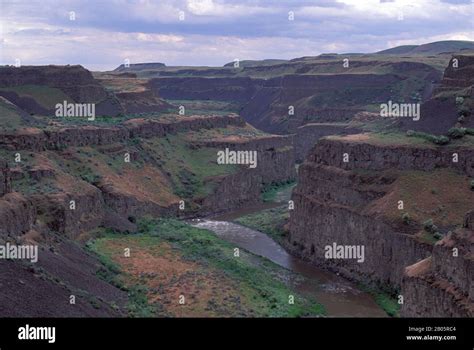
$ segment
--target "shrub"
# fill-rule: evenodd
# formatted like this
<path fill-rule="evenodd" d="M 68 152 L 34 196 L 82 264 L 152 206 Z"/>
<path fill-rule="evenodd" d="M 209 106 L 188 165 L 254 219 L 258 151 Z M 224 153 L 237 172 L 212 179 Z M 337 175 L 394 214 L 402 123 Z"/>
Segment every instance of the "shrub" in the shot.
<path fill-rule="evenodd" d="M 450 128 L 448 132 L 449 137 L 456 139 L 458 138 L 462 138 L 466 133 L 466 128 Z"/>
<path fill-rule="evenodd" d="M 444 236 L 440 233 L 438 232 L 434 232 L 436 233 L 433 233 L 433 237 L 439 240 L 440 239 Z"/>
<path fill-rule="evenodd" d="M 408 137 L 418 137 L 426 140 L 438 145 L 445 145 L 449 143 L 450 139 L 447 137 L 443 135 L 438 136 L 421 132 L 416 132 L 412 130 L 408 130 L 406 134 L 407 134 Z"/>
<path fill-rule="evenodd" d="M 458 109 L 458 115 L 463 115 L 467 116 L 471 115 L 471 111 L 469 107 L 467 105 L 463 105 L 459 108 Z"/>
<path fill-rule="evenodd" d="M 102 179 L 101 175 L 91 174 L 86 173 L 81 175 L 80 176 L 82 180 L 87 182 L 93 185 L 95 185 L 99 184 Z"/>
<path fill-rule="evenodd" d="M 436 137 L 435 138 L 433 142 L 436 144 L 441 145 L 445 145 L 449 143 L 450 141 L 451 140 L 447 137 L 443 135 Z"/>
<path fill-rule="evenodd" d="M 408 213 L 404 213 L 402 216 L 403 223 L 408 225 L 410 222 L 410 217 Z"/>
<path fill-rule="evenodd" d="M 427 219 L 423 224 L 424 230 L 428 232 L 433 234 L 437 232 L 438 229 L 436 225 L 435 226 L 432 219 Z"/>

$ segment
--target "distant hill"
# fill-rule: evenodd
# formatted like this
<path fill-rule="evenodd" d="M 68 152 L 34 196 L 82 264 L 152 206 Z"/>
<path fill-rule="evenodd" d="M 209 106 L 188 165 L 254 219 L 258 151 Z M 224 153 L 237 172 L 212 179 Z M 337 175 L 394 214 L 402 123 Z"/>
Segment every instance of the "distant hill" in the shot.
<path fill-rule="evenodd" d="M 262 60 L 244 60 L 239 62 L 239 67 L 251 67 L 266 66 L 284 63 L 288 62 L 287 60 L 279 59 L 266 59 Z M 226 64 L 225 63 L 224 67 L 232 67 L 234 66 L 234 62 L 230 62 Z"/>
<path fill-rule="evenodd" d="M 128 71 L 126 72 L 134 71 L 149 70 L 163 68 L 167 66 L 163 63 L 162 63 L 156 62 L 158 63 L 144 63 L 130 64 L 128 68 L 124 66 L 126 65 L 122 64 L 113 71 L 115 72 L 121 72 Z"/>
<path fill-rule="evenodd" d="M 380 51 L 375 54 L 388 55 L 401 55 L 399 54 L 408 55 L 435 55 L 443 53 L 456 53 L 467 50 L 474 50 L 474 41 L 457 41 L 453 40 L 451 41 L 441 41 L 420 45 L 407 45 L 399 46 L 385 50 Z"/>

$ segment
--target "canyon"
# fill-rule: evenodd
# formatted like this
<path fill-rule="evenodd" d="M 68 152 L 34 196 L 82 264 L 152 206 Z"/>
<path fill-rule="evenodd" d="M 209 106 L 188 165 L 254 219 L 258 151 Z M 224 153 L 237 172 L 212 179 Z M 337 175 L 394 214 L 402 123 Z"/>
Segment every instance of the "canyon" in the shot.
<path fill-rule="evenodd" d="M 474 215 L 473 53 L 443 51 L 434 55 L 404 55 L 384 53 L 348 55 L 328 54 L 291 60 L 245 61 L 236 69 L 231 63 L 222 67 L 170 67 L 160 63 L 122 65 L 110 72 L 91 72 L 81 66 L 48 66 L 0 67 L 0 244 L 39 245 L 39 260 L 34 264 L 17 260 L 0 260 L 0 298 L 10 302 L 0 304 L 1 316 L 89 316 L 93 317 L 150 316 L 148 307 L 153 304 L 153 316 L 187 315 L 162 298 L 178 298 L 181 285 L 152 269 L 158 266 L 210 302 L 189 310 L 190 315 L 301 316 L 323 315 L 320 306 L 309 297 L 294 310 L 278 304 L 276 295 L 288 298 L 289 288 L 264 277 L 277 275 L 279 280 L 297 278 L 262 259 L 259 255 L 245 255 L 246 267 L 230 265 L 228 255 L 233 247 L 204 231 L 194 230 L 186 222 L 263 205 L 265 196 L 295 183 L 290 202 L 278 203 L 283 209 L 269 226 L 281 233 L 277 241 L 296 259 L 374 291 L 380 291 L 398 301 L 401 317 L 473 317 L 474 309 L 473 273 Z M 420 118 L 380 118 L 380 105 L 391 101 L 421 104 Z M 95 105 L 96 120 L 54 117 L 54 105 L 65 102 Z M 324 251 L 326 246 L 360 247 L 364 257 L 328 259 Z M 219 152 L 251 152 L 256 162 L 219 162 Z M 131 247 L 140 254 L 129 261 L 120 256 L 122 250 Z M 247 299 L 237 285 L 244 283 L 255 296 Z M 371 315 L 381 315 L 367 295 Z M 68 301 L 71 294 L 77 297 L 76 307 L 71 308 Z M 253 269 L 256 280 L 250 278 L 245 269 Z M 267 283 L 274 296 L 257 283 Z M 215 291 L 222 282 L 224 297 Z M 147 293 L 133 288 L 145 285 Z M 52 296 L 60 302 L 50 307 Z M 248 286 L 242 276 L 252 280 Z M 333 315 L 346 315 L 340 310 Z"/>

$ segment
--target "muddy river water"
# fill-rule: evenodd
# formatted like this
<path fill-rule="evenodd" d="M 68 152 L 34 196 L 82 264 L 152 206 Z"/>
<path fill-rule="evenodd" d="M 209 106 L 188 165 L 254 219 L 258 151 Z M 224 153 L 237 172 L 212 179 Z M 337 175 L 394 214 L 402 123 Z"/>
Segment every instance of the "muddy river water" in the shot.
<path fill-rule="evenodd" d="M 373 296 L 360 290 L 352 283 L 334 273 L 321 269 L 287 253 L 280 245 L 264 233 L 237 224 L 231 221 L 243 215 L 254 213 L 267 208 L 277 206 L 274 204 L 269 204 L 262 206 L 256 207 L 206 219 L 193 220 L 193 226 L 207 229 L 212 231 L 221 238 L 257 255 L 264 257 L 285 268 L 305 277 L 304 279 L 295 277 L 294 286 L 299 293 L 314 296 L 326 309 L 327 316 L 340 317 L 386 317 L 385 313 L 375 302 Z"/>

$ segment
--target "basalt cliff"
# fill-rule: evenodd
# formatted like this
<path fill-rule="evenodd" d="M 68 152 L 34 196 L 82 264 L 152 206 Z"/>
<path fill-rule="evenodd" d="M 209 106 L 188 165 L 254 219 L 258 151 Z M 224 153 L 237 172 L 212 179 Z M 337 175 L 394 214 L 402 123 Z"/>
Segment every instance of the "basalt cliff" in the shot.
<path fill-rule="evenodd" d="M 472 148 L 454 147 L 448 149 L 418 144 L 398 144 L 366 134 L 331 137 L 320 140 L 299 169 L 298 184 L 293 193 L 294 209 L 291 213 L 287 247 L 295 254 L 350 278 L 366 284 L 374 284 L 399 296 L 402 304 L 402 316 L 473 316 L 472 282 L 472 237 L 472 213 L 465 213 L 473 209 L 474 193 L 469 187 L 469 180 L 474 174 L 474 152 Z M 328 257 L 327 251 L 333 244 L 350 247 L 364 247 L 364 257 L 361 261 L 352 256 Z M 459 156 L 458 162 L 453 162 L 453 153 Z M 452 248 L 457 248 L 457 256 L 452 255 Z"/>

